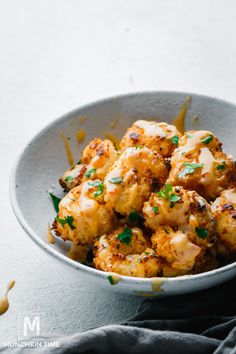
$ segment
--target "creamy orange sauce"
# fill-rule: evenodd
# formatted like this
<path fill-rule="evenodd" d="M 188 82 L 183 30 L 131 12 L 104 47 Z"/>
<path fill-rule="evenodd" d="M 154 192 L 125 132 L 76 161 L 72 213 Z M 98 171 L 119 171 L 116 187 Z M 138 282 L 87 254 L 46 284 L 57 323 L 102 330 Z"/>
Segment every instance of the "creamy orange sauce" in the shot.
<path fill-rule="evenodd" d="M 117 137 L 116 137 L 112 134 L 108 132 L 105 132 L 105 137 L 112 142 L 117 150 L 121 149 L 120 148 L 119 143 L 120 145 L 120 143 Z"/>
<path fill-rule="evenodd" d="M 87 119 L 87 117 L 85 116 L 80 116 L 79 118 L 79 122 L 82 124 L 84 124 Z"/>
<path fill-rule="evenodd" d="M 117 113 L 114 118 L 111 122 L 110 124 L 110 128 L 113 129 L 115 128 L 120 118 L 120 113 Z"/>
<path fill-rule="evenodd" d="M 166 133 L 165 132 L 162 128 L 157 122 L 141 120 L 139 120 L 135 122 L 135 126 L 136 126 L 144 130 L 144 134 L 148 136 L 152 136 L 155 137 L 157 136 L 162 138 L 166 137 Z"/>
<path fill-rule="evenodd" d="M 47 241 L 52 244 L 56 243 L 55 242 L 55 241 L 50 228 L 50 224 L 48 224 L 47 233 Z"/>
<path fill-rule="evenodd" d="M 201 148 L 200 152 L 199 161 L 201 163 L 203 163 L 202 174 L 201 179 L 201 183 L 207 187 L 208 189 L 208 194 L 212 196 L 214 196 L 218 187 L 217 181 L 217 177 L 215 173 L 215 167 L 217 164 L 222 163 L 222 161 L 216 160 L 209 149 L 205 147 L 206 148 Z"/>
<path fill-rule="evenodd" d="M 72 259 L 81 262 L 85 262 L 87 260 L 88 248 L 84 246 L 80 245 L 77 246 L 73 245 L 72 245 L 70 249 L 67 253 L 67 256 Z"/>
<path fill-rule="evenodd" d="M 175 125 L 178 130 L 183 134 L 184 134 L 185 130 L 185 120 L 187 112 L 188 109 L 191 102 L 191 97 L 189 96 L 187 96 L 184 103 L 181 108 L 179 113 L 175 119 L 173 121 L 173 125 Z"/>
<path fill-rule="evenodd" d="M 235 204 L 236 204 L 236 190 L 234 189 L 228 189 L 230 190 L 225 190 L 223 193 L 223 194 L 227 199 L 230 203 Z"/>
<path fill-rule="evenodd" d="M 0 298 L 0 315 L 4 314 L 8 309 L 9 307 L 8 292 L 14 287 L 15 283 L 15 282 L 13 279 L 8 285 L 7 290 L 4 297 Z"/>
<path fill-rule="evenodd" d="M 64 133 L 62 131 L 61 136 L 61 137 L 64 143 L 65 149 L 66 154 L 68 162 L 71 168 L 74 164 L 74 160 L 71 147 L 69 141 L 66 137 Z"/>
<path fill-rule="evenodd" d="M 189 241 L 187 236 L 181 232 L 180 231 L 175 235 L 170 242 L 171 246 L 176 258 L 176 261 L 172 263 L 173 268 L 179 269 L 182 270 L 189 270 L 193 267 L 195 260 L 195 259 L 202 249 L 198 246 Z"/>
<path fill-rule="evenodd" d="M 161 278 L 155 277 L 151 279 L 151 286 L 153 291 L 156 292 L 163 292 L 162 285 L 164 284 L 165 280 Z"/>
<path fill-rule="evenodd" d="M 78 145 L 79 147 L 80 145 L 83 141 L 85 139 L 85 135 L 86 135 L 84 130 L 80 129 L 76 132 L 76 137 Z"/>
<path fill-rule="evenodd" d="M 192 122 L 195 128 L 199 127 L 200 119 L 199 115 L 194 115 L 192 118 Z"/>
<path fill-rule="evenodd" d="M 186 153 L 191 152 L 198 149 L 202 144 L 202 139 L 208 135 L 211 134 L 210 132 L 201 130 L 202 131 L 197 131 L 191 134 L 190 135 L 187 139 L 187 141 L 185 145 L 181 146 L 175 150 L 176 152 L 181 153 Z"/>

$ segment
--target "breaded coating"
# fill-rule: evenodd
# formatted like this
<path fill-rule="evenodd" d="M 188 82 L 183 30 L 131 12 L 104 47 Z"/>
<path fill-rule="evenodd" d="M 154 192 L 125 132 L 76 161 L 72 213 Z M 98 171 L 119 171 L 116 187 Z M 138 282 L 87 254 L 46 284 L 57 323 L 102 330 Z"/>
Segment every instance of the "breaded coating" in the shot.
<path fill-rule="evenodd" d="M 227 155 L 222 151 L 221 144 L 211 131 L 188 131 L 179 139 L 179 146 L 173 153 L 171 160 L 171 171 L 167 183 L 175 185 L 180 185 L 187 189 L 194 190 L 208 200 L 213 200 L 220 194 L 222 190 L 228 187 L 230 183 L 235 180 L 236 176 L 235 164 L 231 157 Z"/>
<path fill-rule="evenodd" d="M 178 146 L 178 141 L 181 135 L 175 126 L 162 122 L 138 120 L 129 128 L 120 143 L 121 150 L 129 147 L 133 147 L 141 145 L 141 146 L 145 146 L 151 150 L 156 152 L 165 157 L 170 157 L 175 148 Z"/>
<path fill-rule="evenodd" d="M 180 230 L 175 230 L 169 226 L 159 226 L 151 237 L 152 247 L 155 251 L 157 256 L 161 257 L 163 260 L 163 276 L 175 276 L 198 272 L 207 266 L 211 270 L 215 265 L 214 258 L 209 256 L 209 252 L 207 252 L 205 248 L 200 245 L 197 234 L 193 232 L 184 232 Z"/>
<path fill-rule="evenodd" d="M 189 233 L 194 236 L 194 240 L 198 233 L 204 233 L 205 238 L 197 237 L 195 243 L 201 246 L 208 244 L 211 245 L 215 242 L 214 231 L 214 218 L 210 206 L 206 200 L 194 191 L 185 190 L 184 187 L 167 185 L 162 190 L 156 193 L 152 193 L 149 200 L 144 205 L 143 210 L 143 214 L 145 221 L 145 225 L 155 231 L 159 227 L 157 226 L 167 225 L 175 229 L 175 230 L 180 228 L 185 232 Z"/>
<path fill-rule="evenodd" d="M 103 140 L 96 138 L 90 142 L 88 146 L 84 150 L 79 163 L 75 164 L 72 169 L 66 171 L 59 181 L 61 185 L 65 190 L 69 190 L 77 186 L 84 181 L 91 179 L 99 179 L 103 180 L 108 170 L 112 165 L 117 158 L 117 152 L 114 146 L 110 140 Z"/>
<path fill-rule="evenodd" d="M 94 263 L 96 268 L 109 272 L 113 272 L 128 276 L 139 277 L 150 277 L 157 276 L 161 270 L 161 261 L 155 256 L 155 252 L 150 247 L 150 241 L 144 237 L 142 230 L 139 228 L 129 228 L 124 226 L 117 229 L 110 234 L 106 234 L 100 237 L 99 241 L 96 242 L 94 248 Z"/>
<path fill-rule="evenodd" d="M 116 220 L 113 211 L 107 208 L 104 203 L 103 196 L 104 184 L 99 180 L 90 180 L 81 184 L 73 189 L 63 198 L 59 204 L 59 212 L 57 217 L 54 222 L 53 227 L 57 235 L 63 238 L 63 239 L 72 241 L 74 245 L 82 244 L 83 245 L 93 245 L 97 238 L 103 234 L 112 230 L 116 224 Z"/>
<path fill-rule="evenodd" d="M 144 202 L 149 198 L 151 191 L 164 183 L 168 175 L 168 168 L 165 159 L 161 156 L 152 152 L 152 151 L 145 147 L 134 147 L 125 149 L 119 158 L 110 169 L 104 180 L 104 184 L 106 187 L 105 195 L 104 199 L 108 207 L 123 215 L 129 215 L 134 208 L 137 212 L 141 211 Z"/>
<path fill-rule="evenodd" d="M 232 186 L 232 187 L 222 192 L 220 196 L 216 199 L 212 205 L 212 209 L 216 222 L 216 230 L 218 238 L 218 250 L 220 254 L 227 256 L 229 255 L 235 258 L 236 256 L 236 186 Z"/>

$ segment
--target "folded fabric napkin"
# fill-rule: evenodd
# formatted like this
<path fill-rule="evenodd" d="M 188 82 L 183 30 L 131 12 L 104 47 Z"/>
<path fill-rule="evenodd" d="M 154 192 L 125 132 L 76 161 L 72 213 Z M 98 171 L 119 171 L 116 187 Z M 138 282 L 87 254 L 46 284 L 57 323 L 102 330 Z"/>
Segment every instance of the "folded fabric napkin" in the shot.
<path fill-rule="evenodd" d="M 43 353 L 57 353 L 59 354 L 70 353 L 103 354 L 139 354 L 143 353 L 178 354 L 206 354 L 210 353 L 219 354 L 236 354 L 236 277 L 232 280 L 219 286 L 193 294 L 159 298 L 151 300 L 145 300 L 140 306 L 135 316 L 126 321 L 121 324 L 104 326 L 61 338 L 42 338 L 48 341 L 56 340 L 60 342 L 60 348 L 43 349 Z M 1 348 L 0 352 L 29 353 L 29 349 L 7 349 Z"/>

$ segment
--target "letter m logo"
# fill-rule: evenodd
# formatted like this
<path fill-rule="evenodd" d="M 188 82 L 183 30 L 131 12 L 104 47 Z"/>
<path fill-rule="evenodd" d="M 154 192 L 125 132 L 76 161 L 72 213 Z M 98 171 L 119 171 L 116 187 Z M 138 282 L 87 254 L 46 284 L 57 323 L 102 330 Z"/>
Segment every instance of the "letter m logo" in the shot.
<path fill-rule="evenodd" d="M 42 333 L 44 323 L 44 319 L 45 315 L 42 313 L 20 313 L 18 319 L 18 337 L 22 339 L 23 337 L 24 339 L 31 338 L 37 336 L 43 335 L 43 331 Z"/>

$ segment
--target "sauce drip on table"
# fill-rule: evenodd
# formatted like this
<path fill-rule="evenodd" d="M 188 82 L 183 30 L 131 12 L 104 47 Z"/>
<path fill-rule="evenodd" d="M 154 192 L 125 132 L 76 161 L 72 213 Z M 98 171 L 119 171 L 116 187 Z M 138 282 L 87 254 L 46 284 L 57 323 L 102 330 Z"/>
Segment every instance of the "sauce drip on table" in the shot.
<path fill-rule="evenodd" d="M 9 308 L 8 293 L 14 286 L 15 285 L 15 281 L 13 279 L 8 285 L 7 290 L 4 297 L 0 298 L 0 315 L 4 314 L 8 309 Z"/>

